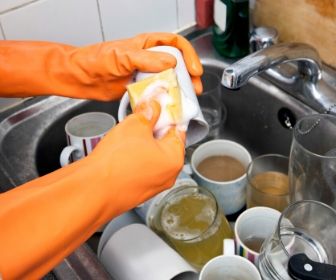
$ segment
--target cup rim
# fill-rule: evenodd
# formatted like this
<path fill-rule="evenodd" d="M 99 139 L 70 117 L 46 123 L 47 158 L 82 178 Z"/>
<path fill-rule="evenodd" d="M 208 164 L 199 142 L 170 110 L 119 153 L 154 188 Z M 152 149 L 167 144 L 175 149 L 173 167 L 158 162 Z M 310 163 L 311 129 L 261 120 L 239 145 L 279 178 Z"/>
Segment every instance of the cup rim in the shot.
<path fill-rule="evenodd" d="M 249 176 L 249 172 L 256 160 L 258 160 L 264 158 L 273 156 L 273 157 L 277 156 L 276 157 L 284 159 L 288 161 L 288 166 L 289 164 L 289 157 L 281 154 L 271 153 L 267 154 L 263 154 L 254 158 L 249 164 L 246 170 L 247 182 L 254 190 L 258 191 L 258 192 L 266 195 L 270 195 L 269 193 L 259 189 L 255 187 L 256 186 L 252 183 L 251 176 Z M 289 191 L 288 193 L 280 194 L 275 195 L 278 197 L 282 197 L 287 196 L 289 195 Z M 284 175 L 287 175 L 288 177 L 288 173 Z"/>
<path fill-rule="evenodd" d="M 204 272 L 204 268 L 211 263 L 216 261 L 219 259 L 227 258 L 236 259 L 240 261 L 241 261 L 246 264 L 250 267 L 251 267 L 253 271 L 255 271 L 259 278 L 257 279 L 261 279 L 261 276 L 259 271 L 255 265 L 250 261 L 243 257 L 239 255 L 219 255 L 209 260 L 203 267 L 200 273 L 200 280 L 202 275 L 203 277 Z"/>
<path fill-rule="evenodd" d="M 245 244 L 240 238 L 238 234 L 238 229 L 239 223 L 243 216 L 247 214 L 247 212 L 261 210 L 265 209 L 263 210 L 271 211 L 279 215 L 279 220 L 281 216 L 281 212 L 273 208 L 265 206 L 256 206 L 247 209 L 240 214 L 237 219 L 235 223 L 234 229 L 235 237 L 239 243 L 239 245 L 249 252 L 253 253 L 255 255 L 260 255 L 260 252 L 257 252 L 251 249 L 245 245 Z M 276 228 L 278 225 L 278 223 L 277 222 L 275 229 L 273 230 L 276 230 Z M 267 239 L 266 237 L 265 240 Z"/>
<path fill-rule="evenodd" d="M 330 159 L 335 159 L 336 157 L 336 156 L 331 156 L 321 155 L 311 151 L 302 145 L 301 141 L 298 140 L 297 136 L 299 135 L 297 130 L 300 123 L 307 120 L 307 119 L 318 118 L 318 117 L 323 118 L 327 117 L 335 120 L 336 123 L 336 116 L 330 114 L 326 114 L 324 113 L 322 114 L 312 114 L 301 117 L 297 122 L 294 127 L 293 132 L 293 141 L 295 141 L 299 147 L 307 153 L 314 156 L 319 158 Z M 316 120 L 317 122 L 320 120 Z"/>
<path fill-rule="evenodd" d="M 190 178 L 182 178 L 177 180 L 174 185 L 169 189 L 161 192 L 146 202 L 150 202 L 145 219 L 145 223 L 151 227 L 152 228 L 156 228 L 159 221 L 158 221 L 160 214 L 160 207 L 162 207 L 162 202 L 165 198 L 165 196 L 169 194 L 172 190 L 174 190 L 179 187 L 191 186 L 198 187 L 197 183 L 192 179 Z M 144 204 L 139 205 L 135 208 L 134 209 L 140 208 L 146 203 L 142 203 Z M 180 183 L 176 186 L 176 182 Z"/>
<path fill-rule="evenodd" d="M 217 220 L 221 210 L 219 206 L 218 202 L 213 193 L 209 190 L 203 187 L 196 185 L 195 186 L 189 185 L 183 185 L 175 188 L 171 191 L 165 195 L 165 197 L 159 202 L 159 206 L 160 210 L 158 216 L 159 214 L 160 221 L 162 216 L 162 212 L 168 199 L 172 197 L 173 195 L 182 191 L 186 189 L 199 189 L 206 192 L 212 198 L 215 203 L 215 208 L 216 206 L 214 218 L 210 225 L 209 225 L 207 229 L 205 229 L 195 237 L 190 238 L 186 239 L 178 239 L 168 234 L 163 226 L 161 226 L 163 232 L 172 239 L 185 242 L 189 242 L 195 240 L 196 240 L 204 235 L 209 229 L 213 227 Z"/>
<path fill-rule="evenodd" d="M 190 164 L 193 171 L 194 172 L 201 178 L 205 181 L 215 184 L 227 185 L 238 182 L 239 181 L 243 179 L 247 176 L 247 168 L 250 163 L 251 163 L 252 159 L 251 155 L 247 149 L 242 145 L 234 141 L 225 139 L 213 139 L 215 140 L 210 140 L 202 144 L 196 148 L 193 152 L 190 160 Z M 194 163 L 194 159 L 196 152 L 202 149 L 207 146 L 212 144 L 213 143 L 224 143 L 222 144 L 228 143 L 240 148 L 247 155 L 248 161 L 249 162 L 243 175 L 233 180 L 225 181 L 218 181 L 210 179 L 204 176 L 200 173 L 198 171 Z"/>
<path fill-rule="evenodd" d="M 329 211 L 333 212 L 334 216 L 336 216 L 336 210 L 330 206 L 322 202 L 314 200 L 299 200 L 301 201 L 297 201 L 291 204 L 283 210 L 279 218 L 275 232 L 280 243 L 280 245 L 287 256 L 289 257 L 291 256 L 288 252 L 285 245 L 282 240 L 280 232 L 281 226 L 281 222 L 282 220 L 289 211 L 294 208 L 301 204 L 306 203 L 311 203 L 316 204 L 323 207 L 327 208 Z M 272 238 L 272 237 L 273 236 L 269 237 Z"/>
<path fill-rule="evenodd" d="M 82 136 L 74 134 L 70 131 L 69 130 L 69 125 L 70 125 L 75 121 L 76 121 L 81 118 L 85 117 L 89 115 L 98 115 L 102 116 L 107 117 L 112 121 L 112 125 L 110 129 L 112 129 L 116 124 L 117 123 L 116 120 L 113 115 L 109 114 L 110 113 L 95 111 L 91 111 L 93 112 L 87 112 L 79 114 L 69 119 L 66 123 L 64 128 L 66 133 L 67 134 L 73 137 L 84 138 L 88 138 L 99 137 L 106 134 L 106 133 L 109 129 L 104 132 L 89 136 Z"/>

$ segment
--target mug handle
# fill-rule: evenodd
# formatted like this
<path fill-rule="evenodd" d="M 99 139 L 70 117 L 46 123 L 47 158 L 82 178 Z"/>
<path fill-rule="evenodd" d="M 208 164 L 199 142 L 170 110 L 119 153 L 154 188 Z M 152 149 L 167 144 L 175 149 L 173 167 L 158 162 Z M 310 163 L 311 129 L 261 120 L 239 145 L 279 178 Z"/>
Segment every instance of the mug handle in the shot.
<path fill-rule="evenodd" d="M 227 256 L 234 255 L 235 255 L 235 244 L 234 239 L 224 239 L 223 242 L 223 255 Z"/>
<path fill-rule="evenodd" d="M 70 162 L 70 156 L 75 152 L 79 153 L 79 156 L 82 156 L 82 151 L 76 147 L 72 146 L 66 146 L 62 151 L 60 157 L 60 165 L 63 167 L 69 164 Z"/>
<path fill-rule="evenodd" d="M 121 122 L 124 118 L 125 120 L 128 105 L 130 102 L 129 96 L 127 91 L 126 91 L 120 101 L 120 103 L 118 111 L 118 121 Z"/>

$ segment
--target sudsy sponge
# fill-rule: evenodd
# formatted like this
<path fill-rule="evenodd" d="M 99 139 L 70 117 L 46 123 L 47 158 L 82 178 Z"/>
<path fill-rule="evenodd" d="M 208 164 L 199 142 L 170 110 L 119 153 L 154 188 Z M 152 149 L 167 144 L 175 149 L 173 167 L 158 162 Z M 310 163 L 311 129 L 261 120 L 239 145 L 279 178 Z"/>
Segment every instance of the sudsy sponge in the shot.
<path fill-rule="evenodd" d="M 162 72 L 153 75 L 135 83 L 131 84 L 127 86 L 128 93 L 130 100 L 131 107 L 133 111 L 138 104 L 144 101 L 152 100 L 153 99 L 159 102 L 161 106 L 161 114 L 160 118 L 162 123 L 168 126 L 172 124 L 177 124 L 181 121 L 182 117 L 181 95 L 179 86 L 175 72 L 173 69 L 169 69 Z"/>

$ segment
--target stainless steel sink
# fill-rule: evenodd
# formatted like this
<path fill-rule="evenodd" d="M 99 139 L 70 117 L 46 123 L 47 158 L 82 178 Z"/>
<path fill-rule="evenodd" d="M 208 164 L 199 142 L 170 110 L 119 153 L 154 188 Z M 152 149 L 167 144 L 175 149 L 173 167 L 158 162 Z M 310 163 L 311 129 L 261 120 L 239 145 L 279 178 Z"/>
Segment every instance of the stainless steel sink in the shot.
<path fill-rule="evenodd" d="M 64 125 L 67 120 L 78 114 L 89 111 L 102 111 L 117 116 L 118 102 L 99 102 L 84 100 L 77 100 L 52 96 L 32 99 L 0 114 L 0 190 L 5 191 L 34 178 L 48 173 L 59 168 L 59 155 L 66 142 L 64 134 Z M 233 93 L 229 90 L 222 87 L 222 98 L 219 102 L 223 103 L 227 110 L 227 117 L 222 126 L 221 138 L 231 139 L 241 143 L 251 152 L 252 156 L 267 153 L 277 153 L 288 155 L 292 136 L 291 128 L 301 116 L 314 113 L 312 109 L 261 77 L 255 77 L 250 80 L 248 84 Z M 93 236 L 91 240 L 79 248 L 48 275 L 57 279 L 109 279 L 108 275 L 99 262 L 95 254 L 93 243 L 97 236 Z M 201 58 L 206 71 L 211 71 L 221 77 L 224 68 L 233 62 L 230 60 L 225 60 L 217 55 L 211 44 L 211 34 L 207 32 L 188 33 L 188 35 Z"/>

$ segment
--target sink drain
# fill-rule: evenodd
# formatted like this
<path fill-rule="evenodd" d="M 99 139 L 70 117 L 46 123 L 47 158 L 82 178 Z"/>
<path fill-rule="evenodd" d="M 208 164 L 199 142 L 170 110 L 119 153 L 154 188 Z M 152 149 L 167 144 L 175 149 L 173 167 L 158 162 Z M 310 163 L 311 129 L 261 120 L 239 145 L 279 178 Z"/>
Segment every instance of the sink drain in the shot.
<path fill-rule="evenodd" d="M 290 130 L 294 128 L 296 122 L 296 118 L 293 113 L 289 109 L 285 108 L 281 108 L 278 113 L 278 119 L 282 126 L 287 129 L 291 129 Z"/>

